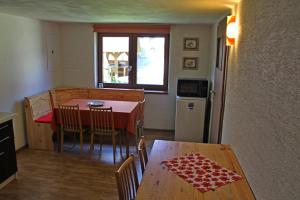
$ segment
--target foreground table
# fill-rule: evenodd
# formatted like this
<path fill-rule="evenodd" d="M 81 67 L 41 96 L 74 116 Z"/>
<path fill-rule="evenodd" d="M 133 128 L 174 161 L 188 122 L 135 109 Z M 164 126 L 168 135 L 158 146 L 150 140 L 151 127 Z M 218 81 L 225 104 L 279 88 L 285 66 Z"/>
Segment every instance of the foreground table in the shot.
<path fill-rule="evenodd" d="M 255 199 L 237 159 L 229 145 L 193 143 L 156 140 L 151 151 L 150 158 L 137 193 L 137 200 L 159 199 L 164 200 L 181 200 L 185 199 L 188 200 L 192 199 L 207 200 L 217 200 L 221 199 L 232 200 L 249 200 Z M 196 189 L 191 185 L 170 171 L 169 171 L 161 165 L 162 160 L 166 160 L 189 153 L 199 153 L 212 160 L 215 161 L 224 167 L 231 170 L 235 171 L 244 178 L 243 179 L 232 183 L 227 184 L 212 191 L 202 193 Z"/>
<path fill-rule="evenodd" d="M 133 134 L 131 135 L 136 134 L 135 132 L 136 126 L 136 122 L 139 110 L 138 107 L 139 103 L 138 102 L 128 101 L 124 101 L 104 100 L 99 100 L 104 103 L 102 107 L 107 108 L 112 107 L 113 112 L 114 122 L 115 128 L 125 130 L 126 134 L 126 155 L 128 158 L 129 154 L 129 143 L 128 134 L 126 133 Z M 73 99 L 63 103 L 61 104 L 65 105 L 79 105 L 80 112 L 82 123 L 83 125 L 90 126 L 91 123 L 90 120 L 89 105 L 88 107 L 89 102 L 94 101 L 91 99 Z M 56 117 L 56 121 L 59 121 L 58 109 L 56 107 L 55 109 Z"/>

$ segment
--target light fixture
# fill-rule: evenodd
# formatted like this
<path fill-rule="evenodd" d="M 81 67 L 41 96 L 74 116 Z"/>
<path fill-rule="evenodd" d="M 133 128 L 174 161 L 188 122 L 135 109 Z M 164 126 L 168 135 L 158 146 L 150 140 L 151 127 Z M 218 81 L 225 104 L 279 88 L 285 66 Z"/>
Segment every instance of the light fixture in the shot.
<path fill-rule="evenodd" d="M 237 35 L 237 30 L 236 17 L 234 16 L 228 16 L 227 19 L 226 37 L 226 44 L 227 46 L 231 46 L 234 45 Z"/>

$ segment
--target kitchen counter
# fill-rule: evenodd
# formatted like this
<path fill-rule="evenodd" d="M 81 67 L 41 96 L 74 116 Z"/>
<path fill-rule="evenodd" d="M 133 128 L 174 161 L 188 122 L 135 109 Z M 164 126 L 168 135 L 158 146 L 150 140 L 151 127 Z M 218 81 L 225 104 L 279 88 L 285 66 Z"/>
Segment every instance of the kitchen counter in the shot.
<path fill-rule="evenodd" d="M 15 113 L 4 112 L 0 112 L 0 124 L 9 120 L 13 119 L 16 115 Z"/>

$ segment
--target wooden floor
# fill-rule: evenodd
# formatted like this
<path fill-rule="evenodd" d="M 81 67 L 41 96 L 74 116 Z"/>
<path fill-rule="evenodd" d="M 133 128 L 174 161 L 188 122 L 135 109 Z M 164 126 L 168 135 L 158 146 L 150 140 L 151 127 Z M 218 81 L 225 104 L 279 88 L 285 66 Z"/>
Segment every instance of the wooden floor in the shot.
<path fill-rule="evenodd" d="M 0 200 L 77 200 L 75 199 L 91 200 L 106 199 L 104 200 L 118 199 L 118 196 L 114 172 L 118 167 L 121 162 L 119 150 L 117 156 L 117 162 L 114 166 L 112 155 L 112 145 L 104 145 L 101 156 L 99 156 L 99 145 L 95 146 L 95 150 L 91 157 L 88 153 L 88 145 L 85 145 L 85 153 L 81 157 L 79 154 L 79 144 L 72 149 L 66 145 L 64 154 L 52 152 L 23 149 L 17 153 L 18 167 L 18 178 L 0 190 Z M 155 131 L 146 129 L 145 134 L 146 143 L 149 154 L 155 139 L 160 139 L 173 140 L 174 136 L 172 132 Z M 139 178 L 141 178 L 140 166 L 138 160 L 136 160 Z M 136 154 L 135 146 L 131 146 L 130 153 Z M 125 157 L 125 145 L 123 154 Z"/>

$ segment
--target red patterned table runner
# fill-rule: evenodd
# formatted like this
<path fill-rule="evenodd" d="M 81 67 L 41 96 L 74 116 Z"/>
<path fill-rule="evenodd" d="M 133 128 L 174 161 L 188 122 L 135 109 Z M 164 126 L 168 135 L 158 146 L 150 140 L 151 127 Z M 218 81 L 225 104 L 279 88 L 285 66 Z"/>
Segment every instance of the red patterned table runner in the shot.
<path fill-rule="evenodd" d="M 215 162 L 205 157 L 198 153 L 178 157 L 170 160 L 163 161 L 162 163 L 171 171 L 186 181 L 191 184 L 201 192 L 205 192 L 235 181 L 242 179 L 242 177 L 236 173 L 221 166 Z"/>

